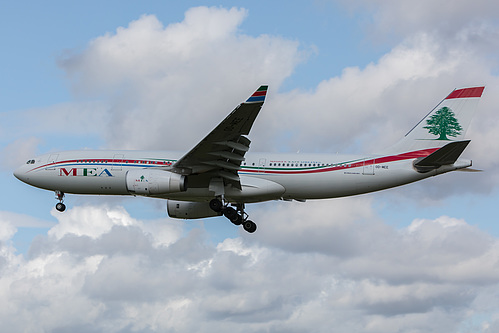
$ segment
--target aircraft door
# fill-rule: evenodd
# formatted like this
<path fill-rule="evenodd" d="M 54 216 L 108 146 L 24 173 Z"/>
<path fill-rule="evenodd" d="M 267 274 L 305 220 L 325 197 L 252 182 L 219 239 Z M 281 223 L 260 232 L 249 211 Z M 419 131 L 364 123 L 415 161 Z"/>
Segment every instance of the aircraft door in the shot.
<path fill-rule="evenodd" d="M 364 161 L 363 170 L 363 175 L 374 175 L 374 171 L 375 159 L 367 159 Z"/>
<path fill-rule="evenodd" d="M 260 158 L 259 160 L 258 171 L 260 172 L 264 172 L 265 168 L 266 160 L 265 158 Z"/>
<path fill-rule="evenodd" d="M 55 170 L 55 163 L 57 162 L 59 154 L 51 154 L 47 162 L 48 162 L 48 167 L 45 169 L 50 170 Z"/>
<path fill-rule="evenodd" d="M 124 155 L 125 154 L 114 154 L 113 159 L 112 167 L 111 170 L 115 170 L 120 171 L 122 170 L 122 166 Z"/>

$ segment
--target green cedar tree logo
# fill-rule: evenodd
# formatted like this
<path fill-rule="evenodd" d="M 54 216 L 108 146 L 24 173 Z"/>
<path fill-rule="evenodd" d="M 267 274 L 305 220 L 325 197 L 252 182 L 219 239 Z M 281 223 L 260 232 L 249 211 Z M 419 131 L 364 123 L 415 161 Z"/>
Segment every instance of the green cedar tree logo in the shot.
<path fill-rule="evenodd" d="M 454 112 L 448 107 L 443 107 L 434 113 L 435 114 L 426 121 L 428 126 L 422 128 L 429 129 L 429 133 L 439 136 L 438 140 L 449 140 L 447 136 L 454 137 L 461 134 L 462 128 L 459 123 L 455 116 Z"/>

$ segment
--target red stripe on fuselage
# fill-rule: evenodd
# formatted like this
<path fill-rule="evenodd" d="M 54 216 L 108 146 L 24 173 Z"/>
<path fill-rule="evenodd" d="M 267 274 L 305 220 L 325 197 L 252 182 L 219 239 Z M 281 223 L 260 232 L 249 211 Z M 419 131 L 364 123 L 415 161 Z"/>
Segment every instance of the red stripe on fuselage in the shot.
<path fill-rule="evenodd" d="M 169 166 L 173 164 L 173 162 L 165 161 L 146 160 L 134 159 L 114 159 L 96 158 L 94 159 L 80 159 L 60 161 L 49 163 L 32 169 L 26 172 L 31 172 L 36 170 L 50 167 L 54 167 L 67 164 L 72 165 L 72 164 L 77 165 L 112 165 L 121 164 L 122 166 L 133 165 L 137 165 L 144 166 L 148 165 L 155 166 Z"/>
<path fill-rule="evenodd" d="M 328 167 L 323 167 L 319 169 L 305 170 L 296 170 L 290 169 L 289 171 L 283 170 L 253 169 L 244 169 L 240 171 L 245 172 L 253 173 L 276 174 L 303 174 L 318 173 L 334 171 L 355 168 L 377 164 L 387 163 L 392 162 L 410 159 L 414 159 L 427 156 L 441 148 L 431 148 L 428 149 L 411 152 L 404 153 L 396 155 L 389 156 L 376 158 L 374 159 L 351 163 L 339 163 L 343 165 Z"/>

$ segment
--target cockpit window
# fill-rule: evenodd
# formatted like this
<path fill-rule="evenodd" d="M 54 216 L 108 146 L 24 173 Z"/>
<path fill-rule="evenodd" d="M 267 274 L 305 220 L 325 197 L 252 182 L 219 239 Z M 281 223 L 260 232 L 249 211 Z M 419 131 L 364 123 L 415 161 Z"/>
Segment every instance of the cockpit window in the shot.
<path fill-rule="evenodd" d="M 28 164 L 34 164 L 35 162 L 35 160 L 29 160 L 25 163 Z"/>

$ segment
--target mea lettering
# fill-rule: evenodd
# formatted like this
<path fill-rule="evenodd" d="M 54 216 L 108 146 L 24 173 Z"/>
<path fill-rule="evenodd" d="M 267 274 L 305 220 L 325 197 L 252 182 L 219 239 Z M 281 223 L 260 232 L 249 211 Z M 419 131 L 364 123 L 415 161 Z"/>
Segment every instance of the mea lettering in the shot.
<path fill-rule="evenodd" d="M 99 172 L 96 168 L 72 168 L 68 170 L 68 169 L 64 168 L 60 168 L 59 171 L 60 171 L 59 176 L 85 176 L 83 177 L 89 176 L 108 177 L 112 177 L 112 175 L 108 169 L 103 169 L 103 170 Z"/>

